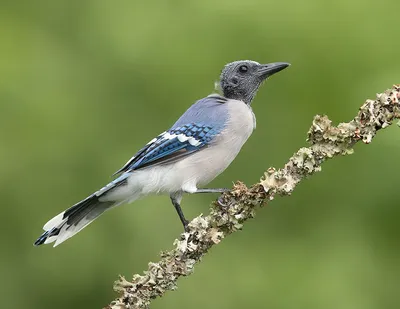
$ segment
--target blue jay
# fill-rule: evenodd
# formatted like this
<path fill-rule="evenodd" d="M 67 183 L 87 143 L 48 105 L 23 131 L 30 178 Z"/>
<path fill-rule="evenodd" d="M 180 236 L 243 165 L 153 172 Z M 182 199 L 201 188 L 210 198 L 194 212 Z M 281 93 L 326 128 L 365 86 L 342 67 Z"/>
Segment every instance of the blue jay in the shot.
<path fill-rule="evenodd" d="M 35 245 L 53 243 L 57 246 L 80 231 L 107 210 L 124 203 L 129 203 L 149 194 L 168 194 L 186 231 L 188 222 L 185 218 L 180 206 L 183 193 L 221 193 L 228 189 L 217 189 L 197 188 L 207 184 L 227 168 L 234 159 L 255 128 L 256 124 L 255 116 L 251 108 L 251 104 L 261 84 L 270 76 L 288 67 L 288 63 L 281 62 L 266 64 L 261 64 L 254 61 L 246 60 L 229 63 L 223 68 L 220 78 L 219 87 L 223 95 L 212 94 L 194 103 L 178 120 L 170 129 L 160 134 L 149 142 L 132 157 L 121 169 L 116 172 L 119 176 L 101 189 L 56 216 L 46 223 L 43 228 L 45 232 L 36 240 Z"/>

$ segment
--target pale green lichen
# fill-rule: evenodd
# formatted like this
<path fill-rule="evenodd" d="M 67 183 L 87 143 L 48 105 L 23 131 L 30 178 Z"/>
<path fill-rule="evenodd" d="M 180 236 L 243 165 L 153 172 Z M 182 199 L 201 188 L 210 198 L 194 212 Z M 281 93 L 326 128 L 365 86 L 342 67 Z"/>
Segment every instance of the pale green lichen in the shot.
<path fill-rule="evenodd" d="M 120 309 L 128 308 L 137 309 L 148 308 L 153 298 L 160 297 L 168 290 L 173 290 L 177 288 L 176 282 L 179 277 L 189 275 L 193 272 L 195 264 L 200 261 L 212 246 L 219 243 L 224 237 L 242 228 L 244 221 L 254 217 L 256 206 L 261 206 L 268 201 L 273 199 L 275 195 L 285 196 L 290 195 L 301 180 L 321 170 L 321 164 L 326 160 L 335 156 L 351 154 L 355 143 L 361 140 L 367 144 L 371 142 L 377 131 L 390 125 L 394 119 L 400 119 L 400 86 L 396 85 L 382 94 L 377 94 L 377 100 L 368 100 L 361 106 L 358 114 L 352 121 L 334 126 L 327 116 L 316 116 L 308 133 L 308 142 L 312 145 L 299 149 L 282 169 L 269 168 L 260 182 L 248 188 L 241 182 L 236 183 L 231 191 L 223 194 L 217 203 L 213 205 L 208 216 L 201 215 L 190 222 L 188 232 L 181 234 L 180 240 L 175 240 L 173 250 L 161 253 L 161 260 L 157 263 L 149 263 L 147 271 L 142 275 L 134 275 L 131 282 L 122 277 L 116 282 L 114 288 L 122 295 L 105 308 Z"/>
<path fill-rule="evenodd" d="M 321 164 L 326 160 L 335 156 L 352 154 L 354 144 L 360 140 L 367 144 L 371 142 L 377 131 L 385 128 L 391 124 L 393 119 L 399 118 L 400 114 L 399 97 L 400 99 L 400 87 L 396 85 L 391 89 L 382 94 L 377 94 L 377 100 L 367 100 L 360 108 L 358 115 L 351 121 L 347 123 L 341 123 L 336 127 L 332 125 L 332 121 L 325 115 L 318 115 L 314 117 L 312 125 L 309 131 L 307 141 L 312 145 L 307 148 L 302 148 L 291 157 L 283 169 L 277 170 L 270 168 L 266 173 L 261 183 L 270 200 L 277 194 L 282 196 L 291 194 L 298 182 L 310 175 L 321 170 Z"/>

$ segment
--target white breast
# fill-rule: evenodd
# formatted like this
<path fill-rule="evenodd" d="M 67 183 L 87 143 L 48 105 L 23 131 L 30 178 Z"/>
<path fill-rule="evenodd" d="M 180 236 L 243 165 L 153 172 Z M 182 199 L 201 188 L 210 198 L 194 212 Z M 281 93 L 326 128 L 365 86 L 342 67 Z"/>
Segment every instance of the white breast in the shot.
<path fill-rule="evenodd" d="M 243 145 L 251 135 L 255 127 L 255 117 L 250 107 L 241 101 L 234 100 L 230 100 L 226 103 L 228 108 L 229 117 L 225 128 L 218 137 L 216 137 L 211 146 L 192 155 L 177 163 L 176 166 L 179 170 L 182 170 L 185 177 L 182 187 L 184 191 L 191 192 L 196 191 L 197 186 L 202 186 L 207 184 L 227 168 L 237 155 Z"/>
<path fill-rule="evenodd" d="M 256 119 L 251 107 L 241 101 L 234 100 L 230 100 L 224 104 L 228 104 L 229 118 L 225 131 L 228 132 L 231 137 L 238 138 L 238 140 L 242 141 L 240 148 L 249 137 L 252 133 L 255 128 L 256 123 Z"/>

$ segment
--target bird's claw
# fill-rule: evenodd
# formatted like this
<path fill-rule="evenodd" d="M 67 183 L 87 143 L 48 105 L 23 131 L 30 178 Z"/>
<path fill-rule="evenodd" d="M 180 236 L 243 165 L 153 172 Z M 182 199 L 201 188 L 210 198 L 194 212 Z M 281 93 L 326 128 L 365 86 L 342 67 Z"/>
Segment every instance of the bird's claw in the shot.
<path fill-rule="evenodd" d="M 184 232 L 187 233 L 189 232 L 189 228 L 188 224 L 189 226 L 189 221 L 187 220 L 186 219 L 183 225 L 184 227 Z"/>
<path fill-rule="evenodd" d="M 228 205 L 223 202 L 223 195 L 221 195 L 217 200 L 218 203 L 221 207 L 226 208 Z"/>

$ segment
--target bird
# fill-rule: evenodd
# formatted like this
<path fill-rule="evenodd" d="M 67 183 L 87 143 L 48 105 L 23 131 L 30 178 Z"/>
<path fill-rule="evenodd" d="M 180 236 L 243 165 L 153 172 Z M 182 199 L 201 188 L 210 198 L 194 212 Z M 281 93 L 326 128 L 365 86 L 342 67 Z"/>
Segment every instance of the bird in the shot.
<path fill-rule="evenodd" d="M 130 203 L 142 197 L 152 194 L 169 194 L 172 203 L 183 225 L 185 231 L 188 231 L 188 221 L 185 217 L 181 208 L 181 201 L 184 193 L 223 193 L 229 189 L 223 188 L 202 188 L 226 169 L 235 158 L 256 127 L 256 119 L 251 107 L 252 102 L 261 85 L 272 75 L 290 66 L 288 62 L 278 62 L 263 64 L 250 60 L 241 60 L 226 64 L 221 71 L 218 87 L 221 94 L 213 93 L 197 101 L 187 109 L 171 128 L 155 137 L 142 148 L 121 168 L 113 175 L 119 175 L 105 186 L 48 221 L 43 228 L 45 232 L 33 243 L 37 246 L 54 242 L 54 248 L 76 234 L 106 211 L 124 203 Z"/>

